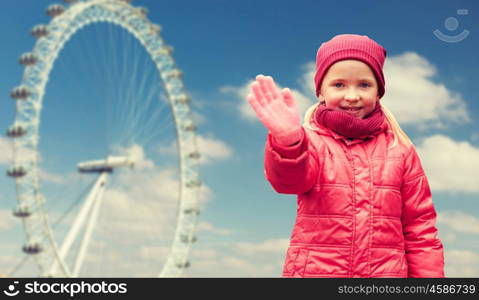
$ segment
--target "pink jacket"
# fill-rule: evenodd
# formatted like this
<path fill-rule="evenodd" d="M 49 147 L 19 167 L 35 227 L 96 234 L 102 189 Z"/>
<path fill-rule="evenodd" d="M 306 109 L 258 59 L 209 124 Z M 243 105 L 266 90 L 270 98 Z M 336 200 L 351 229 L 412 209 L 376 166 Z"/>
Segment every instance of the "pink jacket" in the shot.
<path fill-rule="evenodd" d="M 380 134 L 365 140 L 349 140 L 320 125 L 311 124 L 311 129 L 303 128 L 303 137 L 300 143 L 291 147 L 280 147 L 269 134 L 266 144 L 265 155 L 265 176 L 278 193 L 297 194 L 297 215 L 286 256 L 283 272 L 283 277 L 444 277 L 443 247 L 435 227 L 436 215 L 428 182 L 414 147 L 407 147 L 400 144 L 390 149 L 393 142 L 393 136 L 385 120 Z"/>

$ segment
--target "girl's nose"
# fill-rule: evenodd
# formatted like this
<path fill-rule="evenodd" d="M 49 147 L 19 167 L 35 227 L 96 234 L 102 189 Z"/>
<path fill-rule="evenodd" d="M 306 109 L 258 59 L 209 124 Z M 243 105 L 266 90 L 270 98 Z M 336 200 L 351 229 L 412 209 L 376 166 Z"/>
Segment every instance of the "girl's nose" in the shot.
<path fill-rule="evenodd" d="M 351 89 L 347 91 L 344 98 L 346 99 L 344 100 L 359 100 L 360 98 L 359 94 L 354 90 L 351 90 Z"/>

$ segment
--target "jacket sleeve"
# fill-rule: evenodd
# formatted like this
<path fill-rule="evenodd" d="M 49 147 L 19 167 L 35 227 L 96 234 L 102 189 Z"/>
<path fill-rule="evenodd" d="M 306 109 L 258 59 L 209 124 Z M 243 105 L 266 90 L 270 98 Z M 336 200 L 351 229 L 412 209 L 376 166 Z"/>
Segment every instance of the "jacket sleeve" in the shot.
<path fill-rule="evenodd" d="M 402 221 L 405 244 L 406 257 L 408 265 L 408 277 L 444 277 L 444 265 L 443 246 L 438 237 L 438 232 L 435 225 L 437 215 L 433 203 L 429 184 L 415 149 L 412 147 L 404 162 L 404 170 L 403 181 L 401 189 L 402 199 Z"/>
<path fill-rule="evenodd" d="M 273 137 L 268 133 L 265 149 L 265 176 L 277 193 L 292 194 L 301 194 L 306 192 L 313 187 L 318 175 L 318 169 L 317 154 L 311 148 L 309 144 L 309 140 L 303 128 L 302 129 L 302 137 L 298 144 L 291 146 L 282 146 L 276 143 Z"/>

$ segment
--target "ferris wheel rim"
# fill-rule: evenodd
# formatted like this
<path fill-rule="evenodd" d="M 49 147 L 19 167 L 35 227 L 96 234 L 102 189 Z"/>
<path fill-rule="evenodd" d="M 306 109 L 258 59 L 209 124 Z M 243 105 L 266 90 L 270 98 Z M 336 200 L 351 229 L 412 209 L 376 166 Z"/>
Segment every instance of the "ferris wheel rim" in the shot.
<path fill-rule="evenodd" d="M 50 11 L 59 11 L 45 28 L 53 36 L 45 35 L 38 39 L 32 52 L 21 56 L 27 62 L 35 61 L 39 64 L 46 64 L 36 70 L 27 64 L 21 85 L 12 91 L 12 96 L 25 97 L 17 102 L 17 110 L 14 124 L 8 131 L 14 138 L 14 163 L 8 174 L 15 178 L 18 207 L 17 212 L 22 208 L 34 207 L 28 216 L 21 216 L 28 242 L 24 247 L 25 252 L 34 251 L 36 243 L 47 238 L 50 254 L 50 259 L 40 258 L 43 248 L 36 254 L 37 262 L 44 273 L 52 261 L 60 264 L 62 272 L 57 275 L 69 277 L 71 273 L 65 263 L 59 258 L 57 247 L 44 205 L 45 200 L 41 195 L 41 187 L 39 182 L 38 155 L 38 143 L 40 139 L 40 118 L 45 89 L 55 62 L 63 47 L 78 30 L 95 22 L 105 22 L 117 25 L 131 33 L 141 44 L 155 64 L 163 82 L 171 109 L 176 130 L 179 152 L 180 185 L 179 204 L 175 234 L 169 255 L 159 275 L 160 277 L 179 276 L 184 268 L 189 265 L 188 256 L 191 245 L 195 240 L 194 235 L 199 208 L 198 201 L 198 192 L 201 185 L 197 167 L 199 156 L 196 144 L 195 125 L 191 117 L 189 106 L 189 98 L 184 90 L 182 79 L 173 72 L 178 70 L 171 55 L 171 48 L 165 44 L 159 33 L 159 26 L 146 19 L 144 8 L 136 8 L 130 5 L 130 1 L 112 0 L 91 0 L 81 2 L 67 1 L 72 2 L 67 10 L 58 5 Z M 29 161 L 18 154 L 24 147 L 34 150 Z M 164 61 L 170 61 L 169 68 L 160 67 L 156 60 L 160 55 Z M 33 228 L 33 222 L 40 222 L 43 236 L 39 238 L 40 233 L 38 228 Z M 72 26 L 65 27 L 61 33 L 54 31 L 65 23 Z M 21 135 L 21 128 L 34 132 L 27 136 Z M 87 15 L 89 9 L 101 13 L 98 15 Z M 154 35 L 145 33 L 145 26 L 154 31 Z M 40 76 L 41 80 L 36 79 L 36 83 L 31 86 L 34 76 Z M 41 259 L 45 259 L 49 265 L 42 265 Z M 49 57 L 43 57 L 41 53 L 49 53 Z M 176 88 L 170 92 L 169 84 Z M 22 167 L 25 174 L 20 173 Z M 39 246 L 47 246 L 41 242 Z"/>

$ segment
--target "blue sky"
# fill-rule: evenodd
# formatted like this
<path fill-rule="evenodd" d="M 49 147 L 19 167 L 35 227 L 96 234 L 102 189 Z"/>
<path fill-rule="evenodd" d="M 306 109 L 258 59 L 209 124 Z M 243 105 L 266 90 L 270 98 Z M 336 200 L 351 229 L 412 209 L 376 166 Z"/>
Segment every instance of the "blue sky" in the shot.
<path fill-rule="evenodd" d="M 386 94 L 382 101 L 390 108 L 416 145 L 431 185 L 435 205 L 439 215 L 437 225 L 446 250 L 446 276 L 479 276 L 479 115 L 477 75 L 479 70 L 477 1 L 293 1 L 168 1 L 134 0 L 132 4 L 148 7 L 150 20 L 162 26 L 161 34 L 166 43 L 173 46 L 176 64 L 184 73 L 185 87 L 193 99 L 192 106 L 199 128 L 200 147 L 206 159 L 201 166 L 201 176 L 205 186 L 203 211 L 199 219 L 198 240 L 191 252 L 192 265 L 186 276 L 260 276 L 279 277 L 288 240 L 294 221 L 296 206 L 294 197 L 275 193 L 263 177 L 263 149 L 266 131 L 248 108 L 244 99 L 249 81 L 260 73 L 273 76 L 279 85 L 293 89 L 299 104 L 304 108 L 315 102 L 312 86 L 313 63 L 318 46 L 338 33 L 353 33 L 367 35 L 382 44 L 389 52 L 385 67 Z M 74 176 L 68 167 L 77 161 L 98 155 L 107 147 L 103 136 L 114 136 L 96 128 L 105 128 L 105 110 L 116 106 L 98 101 L 115 94 L 115 89 L 100 89 L 107 81 L 102 72 L 112 72 L 112 68 L 102 70 L 110 49 L 105 36 L 111 27 L 96 25 L 79 33 L 64 49 L 48 83 L 42 115 L 42 137 L 40 144 L 43 166 L 50 176 L 45 178 L 45 189 L 57 198 L 79 192 L 82 188 L 64 183 L 60 193 L 58 187 L 59 177 Z M 13 122 L 15 114 L 14 100 L 8 97 L 10 90 L 21 82 L 23 67 L 17 63 L 19 55 L 32 49 L 36 41 L 28 34 L 34 25 L 49 22 L 44 9 L 53 2 L 45 0 L 6 1 L 0 14 L 2 44 L 0 85 L 5 100 L 0 102 L 0 127 L 5 129 Z M 0 230 L 1 234 L 0 273 L 6 273 L 21 256 L 20 248 L 24 239 L 19 221 L 9 215 L 16 203 L 13 182 L 5 176 L 0 182 Z M 142 49 L 125 35 L 118 34 L 113 49 L 119 53 L 131 53 L 130 65 L 139 62 L 142 70 L 135 78 L 137 85 L 144 77 L 152 87 L 158 78 Z M 168 167 L 169 149 L 172 126 L 162 132 L 166 142 L 155 161 L 155 165 Z M 471 33 L 461 42 L 447 43 L 437 38 L 432 32 L 437 29 L 453 37 L 466 29 Z M 0 139 L 0 172 L 5 173 L 9 163 L 7 137 Z M 31 262 L 18 271 L 18 275 L 27 276 L 36 271 Z M 444 25 L 447 18 L 456 18 L 459 27 L 449 31 Z M 468 15 L 458 15 L 457 9 L 467 9 Z M 122 124 L 113 122 L 109 126 L 114 131 Z M 167 181 L 172 176 L 156 174 Z M 151 142 L 151 149 L 162 147 Z"/>

